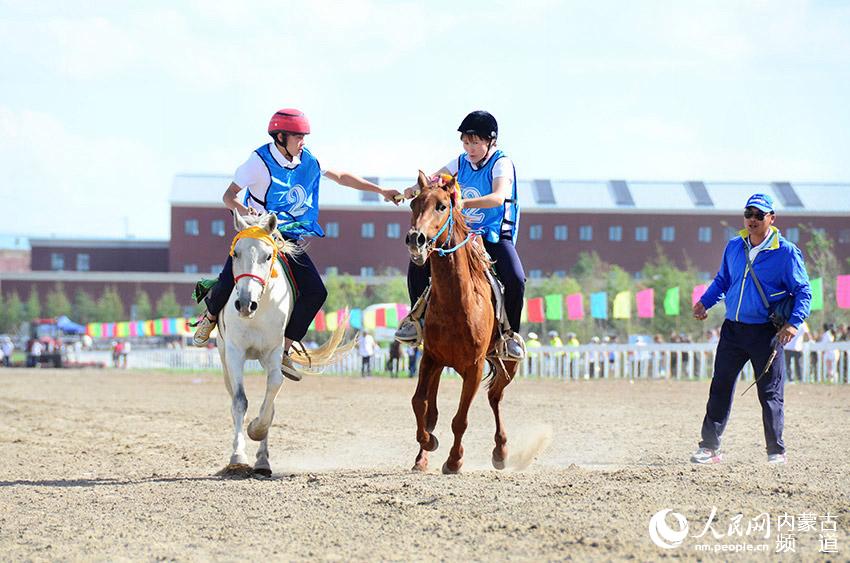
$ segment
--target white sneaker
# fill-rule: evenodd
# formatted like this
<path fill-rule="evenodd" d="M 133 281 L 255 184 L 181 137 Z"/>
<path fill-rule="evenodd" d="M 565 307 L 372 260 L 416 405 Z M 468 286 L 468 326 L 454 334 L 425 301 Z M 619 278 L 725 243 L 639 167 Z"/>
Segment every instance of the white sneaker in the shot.
<path fill-rule="evenodd" d="M 714 450 L 706 448 L 699 448 L 690 458 L 690 462 L 697 464 L 713 464 L 722 463 L 723 457 L 719 450 Z"/>
<path fill-rule="evenodd" d="M 784 465 L 787 461 L 787 457 L 785 453 L 781 453 L 777 454 L 768 454 L 768 464 L 777 465 Z"/>

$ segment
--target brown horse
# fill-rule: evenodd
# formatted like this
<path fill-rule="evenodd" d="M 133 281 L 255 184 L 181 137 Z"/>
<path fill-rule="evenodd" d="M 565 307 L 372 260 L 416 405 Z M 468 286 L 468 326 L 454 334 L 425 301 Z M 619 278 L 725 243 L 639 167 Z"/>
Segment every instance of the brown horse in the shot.
<path fill-rule="evenodd" d="M 491 288 L 485 273 L 489 261 L 479 237 L 472 236 L 461 212 L 456 179 L 432 184 L 420 170 L 418 181 L 420 193 L 411 203 L 412 219 L 406 241 L 412 261 L 421 267 L 430 256 L 431 290 L 425 321 L 424 353 L 419 368 L 418 383 L 412 402 L 417 424 L 417 439 L 421 447 L 413 469 L 424 471 L 428 465 L 427 454 L 438 447 L 438 440 L 433 433 L 438 415 L 436 400 L 440 378 L 444 367 L 452 367 L 461 375 L 463 382 L 458 410 L 452 421 L 454 444 L 442 469 L 444 473 L 458 473 L 463 463 L 462 437 L 467 428 L 469 408 L 482 379 L 483 369 L 494 349 L 499 334 Z M 496 428 L 492 462 L 497 469 L 504 469 L 507 455 L 506 438 L 500 415 L 499 406 L 505 387 L 511 382 L 519 363 L 494 360 L 491 364 L 493 373 L 488 385 L 488 399 L 495 416 Z"/>

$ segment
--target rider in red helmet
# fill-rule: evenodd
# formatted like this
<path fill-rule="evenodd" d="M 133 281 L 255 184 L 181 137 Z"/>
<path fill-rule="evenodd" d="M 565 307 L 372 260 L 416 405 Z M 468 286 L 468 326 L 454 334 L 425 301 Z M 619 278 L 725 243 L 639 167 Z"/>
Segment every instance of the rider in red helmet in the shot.
<path fill-rule="evenodd" d="M 394 201 L 400 194 L 397 190 L 385 189 L 354 174 L 323 168 L 305 145 L 305 136 L 311 132 L 309 122 L 304 113 L 294 108 L 283 108 L 272 115 L 267 129 L 272 141 L 257 148 L 236 171 L 233 180 L 223 195 L 224 204 L 230 211 L 244 215 L 271 212 L 278 216 L 279 230 L 284 238 L 299 242 L 310 236 L 324 237 L 324 233 L 318 220 L 319 184 L 321 176 L 353 189 L 378 193 L 387 201 Z M 307 253 L 303 253 L 289 263 L 299 292 L 286 330 L 284 351 L 288 352 L 293 341 L 302 341 L 310 323 L 325 301 L 327 292 L 319 274 Z M 205 299 L 207 310 L 199 322 L 193 341 L 196 346 L 205 346 L 216 323 L 217 316 L 228 300 L 235 284 L 232 269 L 232 260 L 229 255 L 217 282 Z M 282 369 L 284 375 L 292 379 L 300 378 L 285 354 Z"/>

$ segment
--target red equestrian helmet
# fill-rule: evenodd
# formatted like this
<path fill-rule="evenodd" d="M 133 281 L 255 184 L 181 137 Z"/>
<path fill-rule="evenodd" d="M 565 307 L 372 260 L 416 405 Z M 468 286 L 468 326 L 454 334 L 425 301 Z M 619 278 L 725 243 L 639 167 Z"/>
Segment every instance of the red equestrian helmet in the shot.
<path fill-rule="evenodd" d="M 310 134 L 310 124 L 304 113 L 299 110 L 292 108 L 279 109 L 271 118 L 268 127 L 268 133 L 282 132 L 294 134 Z"/>

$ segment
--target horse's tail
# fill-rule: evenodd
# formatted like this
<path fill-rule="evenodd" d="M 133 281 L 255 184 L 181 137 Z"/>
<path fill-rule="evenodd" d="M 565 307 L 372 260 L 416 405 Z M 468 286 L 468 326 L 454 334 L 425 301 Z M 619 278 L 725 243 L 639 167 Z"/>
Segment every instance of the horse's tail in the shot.
<path fill-rule="evenodd" d="M 328 340 L 321 347 L 311 350 L 302 349 L 297 351 L 293 346 L 290 352 L 289 356 L 292 361 L 306 368 L 318 368 L 333 364 L 340 360 L 343 356 L 349 353 L 357 344 L 357 337 L 343 344 L 346 329 L 348 325 L 348 310 L 340 321 L 337 328 L 333 332 Z"/>

